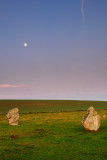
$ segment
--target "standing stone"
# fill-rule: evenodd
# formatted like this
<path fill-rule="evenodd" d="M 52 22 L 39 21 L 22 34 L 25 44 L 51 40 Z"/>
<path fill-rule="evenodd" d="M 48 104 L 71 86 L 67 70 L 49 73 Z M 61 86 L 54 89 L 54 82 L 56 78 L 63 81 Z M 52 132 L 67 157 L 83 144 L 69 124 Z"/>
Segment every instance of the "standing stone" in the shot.
<path fill-rule="evenodd" d="M 18 125 L 19 117 L 19 109 L 18 108 L 14 108 L 10 110 L 9 110 L 7 114 L 6 115 L 9 121 L 9 125 Z"/>
<path fill-rule="evenodd" d="M 88 108 L 87 113 L 84 117 L 81 122 L 83 126 L 86 130 L 95 131 L 97 131 L 99 129 L 101 121 L 100 123 L 100 117 L 97 113 L 92 106 Z"/>

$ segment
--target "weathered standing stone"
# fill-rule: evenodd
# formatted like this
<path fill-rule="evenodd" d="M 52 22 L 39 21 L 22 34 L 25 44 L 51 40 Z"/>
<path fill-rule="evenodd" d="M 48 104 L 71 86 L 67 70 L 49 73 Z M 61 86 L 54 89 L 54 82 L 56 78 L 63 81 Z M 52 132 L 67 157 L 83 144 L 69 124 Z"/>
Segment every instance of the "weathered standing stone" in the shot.
<path fill-rule="evenodd" d="M 97 131 L 99 129 L 101 121 L 100 123 L 100 117 L 97 113 L 92 106 L 88 108 L 87 113 L 84 117 L 81 122 L 83 126 L 86 130 L 95 131 Z"/>
<path fill-rule="evenodd" d="M 19 109 L 18 108 L 14 108 L 10 110 L 9 110 L 7 114 L 6 115 L 9 120 L 9 125 L 18 125 L 19 117 Z"/>

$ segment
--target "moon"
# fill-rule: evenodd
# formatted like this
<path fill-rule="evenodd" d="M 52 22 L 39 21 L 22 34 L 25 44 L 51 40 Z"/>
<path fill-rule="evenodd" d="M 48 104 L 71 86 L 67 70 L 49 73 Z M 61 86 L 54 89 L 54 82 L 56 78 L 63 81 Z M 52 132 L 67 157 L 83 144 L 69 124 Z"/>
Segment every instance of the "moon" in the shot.
<path fill-rule="evenodd" d="M 27 47 L 27 43 L 24 43 L 24 47 Z"/>

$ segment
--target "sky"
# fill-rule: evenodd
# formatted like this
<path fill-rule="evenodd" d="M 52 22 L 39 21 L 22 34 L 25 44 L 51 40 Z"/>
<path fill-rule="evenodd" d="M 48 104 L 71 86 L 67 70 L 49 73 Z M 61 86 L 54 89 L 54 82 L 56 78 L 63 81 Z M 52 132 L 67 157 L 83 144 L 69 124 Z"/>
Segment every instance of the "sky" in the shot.
<path fill-rule="evenodd" d="M 107 0 L 36 0 L 0 0 L 0 99 L 45 99 L 78 100 L 103 100 L 107 101 Z M 25 42 L 27 45 L 23 46 Z"/>

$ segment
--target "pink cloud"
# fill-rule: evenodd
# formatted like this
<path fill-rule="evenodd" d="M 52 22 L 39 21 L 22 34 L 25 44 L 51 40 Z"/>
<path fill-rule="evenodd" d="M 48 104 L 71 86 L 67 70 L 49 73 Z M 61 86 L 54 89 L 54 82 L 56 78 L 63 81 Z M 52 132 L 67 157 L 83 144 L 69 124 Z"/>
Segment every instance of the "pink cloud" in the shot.
<path fill-rule="evenodd" d="M 2 84 L 1 83 L 0 88 L 16 88 L 25 87 L 25 85 L 16 85 L 6 84 Z"/>

